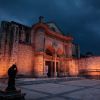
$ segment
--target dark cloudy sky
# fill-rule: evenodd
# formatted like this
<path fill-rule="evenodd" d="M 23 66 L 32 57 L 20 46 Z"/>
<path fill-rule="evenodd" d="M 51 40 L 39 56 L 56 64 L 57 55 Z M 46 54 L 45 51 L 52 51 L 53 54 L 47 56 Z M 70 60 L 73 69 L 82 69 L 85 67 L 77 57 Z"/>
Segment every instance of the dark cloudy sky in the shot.
<path fill-rule="evenodd" d="M 3 20 L 11 20 L 19 22 L 23 24 L 28 25 L 30 26 L 38 21 L 38 17 L 41 15 L 44 16 L 46 21 L 52 21 L 56 23 L 61 29 L 65 34 L 69 32 L 70 34 L 71 32 L 75 39 L 75 43 L 77 43 L 80 45 L 81 51 L 82 52 L 84 53 L 88 51 L 92 52 L 95 54 L 100 55 L 100 0 L 0 0 L 0 21 Z"/>

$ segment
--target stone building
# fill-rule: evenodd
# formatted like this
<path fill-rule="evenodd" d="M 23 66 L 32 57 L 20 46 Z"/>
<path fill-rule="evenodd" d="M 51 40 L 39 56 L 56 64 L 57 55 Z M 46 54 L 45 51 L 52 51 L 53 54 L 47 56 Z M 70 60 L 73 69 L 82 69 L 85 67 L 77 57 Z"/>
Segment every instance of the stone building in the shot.
<path fill-rule="evenodd" d="M 64 35 L 60 29 L 59 29 L 55 23 L 50 22 L 48 23 L 44 22 L 43 17 L 39 17 L 39 22 L 35 24 L 31 27 L 26 26 L 12 21 L 11 22 L 3 21 L 1 22 L 0 27 L 0 77 L 3 77 L 7 75 L 7 71 L 9 67 L 13 64 L 16 64 L 18 68 L 18 75 L 24 76 L 43 77 L 47 77 L 76 76 L 88 76 L 95 77 L 99 79 L 100 79 L 100 57 L 93 56 L 89 56 L 82 58 L 80 58 L 80 50 L 79 45 L 75 44 L 73 44 L 73 37 L 70 35 Z"/>
<path fill-rule="evenodd" d="M 5 76 L 7 73 L 8 68 L 13 64 L 16 64 L 18 68 L 18 75 L 32 75 L 36 77 L 55 77 L 60 76 L 77 75 L 78 71 L 77 70 L 79 69 L 75 68 L 72 70 L 75 70 L 74 73 L 70 73 L 70 67 L 71 69 L 69 62 L 72 59 L 73 51 L 72 49 L 74 44 L 72 43 L 73 39 L 73 37 L 68 35 L 68 36 L 63 35 L 63 34 L 60 29 L 56 26 L 56 24 L 49 22 L 51 23 L 45 23 L 42 16 L 39 19 L 39 22 L 35 24 L 31 27 L 26 26 L 12 21 L 11 22 L 3 21 L 1 22 L 0 35 L 0 76 Z"/>

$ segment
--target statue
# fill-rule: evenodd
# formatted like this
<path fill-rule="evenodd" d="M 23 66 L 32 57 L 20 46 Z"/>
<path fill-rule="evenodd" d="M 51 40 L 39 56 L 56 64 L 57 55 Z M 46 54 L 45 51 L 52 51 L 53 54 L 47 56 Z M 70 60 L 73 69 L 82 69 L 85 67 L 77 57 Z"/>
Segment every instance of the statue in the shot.
<path fill-rule="evenodd" d="M 14 63 L 8 70 L 8 85 L 5 91 L 1 90 L 0 91 L 0 100 L 25 100 L 25 96 L 26 94 L 25 93 L 21 93 L 21 90 L 16 89 L 15 84 L 15 80 L 17 72 L 17 67 Z"/>
<path fill-rule="evenodd" d="M 6 91 L 16 91 L 15 84 L 15 80 L 17 72 L 17 67 L 14 63 L 8 70 L 8 85 L 6 89 Z"/>

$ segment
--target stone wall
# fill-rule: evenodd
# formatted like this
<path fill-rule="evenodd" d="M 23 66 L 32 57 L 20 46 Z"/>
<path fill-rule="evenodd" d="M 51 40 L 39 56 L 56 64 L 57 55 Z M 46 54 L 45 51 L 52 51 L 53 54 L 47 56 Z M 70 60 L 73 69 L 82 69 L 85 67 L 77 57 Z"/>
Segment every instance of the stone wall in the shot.
<path fill-rule="evenodd" d="M 34 68 L 33 64 L 34 60 L 33 62 L 33 54 L 34 56 L 33 52 L 34 53 L 32 49 L 32 46 L 29 45 L 19 44 L 18 51 L 17 62 L 18 70 L 18 74 L 21 74 L 28 75 L 32 74 L 33 66 Z"/>
<path fill-rule="evenodd" d="M 0 78 L 3 77 L 7 76 L 7 72 L 9 67 L 9 61 L 8 57 L 4 58 L 4 56 L 1 60 L 0 58 Z"/>
<path fill-rule="evenodd" d="M 39 32 L 39 31 L 35 33 L 35 50 L 36 52 L 40 52 L 44 50 L 44 32 Z"/>
<path fill-rule="evenodd" d="M 100 78 L 100 56 L 95 57 L 97 56 L 93 57 L 91 57 L 83 58 L 79 59 L 78 64 L 80 74 L 83 74 L 84 76 L 84 74 L 88 76 L 97 77 L 95 78 Z"/>
<path fill-rule="evenodd" d="M 71 76 L 76 76 L 74 75 L 78 76 L 76 75 L 91 77 L 98 77 L 96 78 L 100 77 L 100 56 L 96 57 L 97 56 L 93 57 L 89 57 L 77 59 L 73 59 L 70 61 L 69 62 L 69 72 Z"/>
<path fill-rule="evenodd" d="M 95 69 L 100 70 L 100 56 L 96 57 L 95 55 L 95 57 L 91 57 L 83 58 L 79 59 L 79 70 L 85 69 L 90 70 L 91 68 L 91 70 Z"/>
<path fill-rule="evenodd" d="M 79 68 L 78 64 L 78 60 L 76 59 L 72 59 L 68 61 L 69 65 L 68 64 L 69 68 L 69 75 L 72 76 L 76 76 L 80 73 L 79 72 L 78 66 Z"/>

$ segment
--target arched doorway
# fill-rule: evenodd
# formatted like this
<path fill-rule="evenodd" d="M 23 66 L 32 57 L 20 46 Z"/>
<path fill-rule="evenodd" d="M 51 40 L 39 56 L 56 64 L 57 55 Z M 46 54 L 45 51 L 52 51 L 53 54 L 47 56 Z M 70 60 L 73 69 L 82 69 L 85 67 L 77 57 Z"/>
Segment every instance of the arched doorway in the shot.
<path fill-rule="evenodd" d="M 45 61 L 46 72 L 48 77 L 54 77 L 55 76 L 55 72 L 59 72 L 57 71 L 58 69 L 58 62 L 56 62 L 56 69 L 55 67 L 55 63 L 53 59 L 52 59 L 54 55 L 54 47 L 53 49 L 50 45 L 45 51 L 46 57 L 47 55 L 48 60 Z"/>

